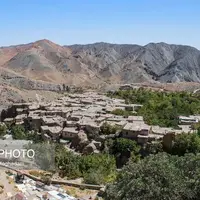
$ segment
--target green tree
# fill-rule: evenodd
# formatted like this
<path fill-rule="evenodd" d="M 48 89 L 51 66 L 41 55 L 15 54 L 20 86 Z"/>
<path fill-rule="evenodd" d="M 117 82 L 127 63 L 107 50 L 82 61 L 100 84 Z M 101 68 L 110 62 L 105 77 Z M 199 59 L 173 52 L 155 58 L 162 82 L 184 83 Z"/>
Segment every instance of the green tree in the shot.
<path fill-rule="evenodd" d="M 116 167 L 115 160 L 113 156 L 108 154 L 90 154 L 92 155 L 82 156 L 81 162 L 80 169 L 83 174 L 84 180 L 86 183 L 95 184 L 100 184 L 104 183 L 111 182 L 115 179 L 116 171 Z"/>
<path fill-rule="evenodd" d="M 194 133 L 195 134 L 186 134 L 182 133 L 184 134 L 176 135 L 174 141 L 173 140 L 173 145 L 170 153 L 176 155 L 182 156 L 186 153 L 200 153 L 200 139 L 199 135 Z"/>
<path fill-rule="evenodd" d="M 101 134 L 103 135 L 107 135 L 114 134 L 121 129 L 117 126 L 116 125 L 114 126 L 111 125 L 106 122 L 104 123 L 103 124 L 100 128 L 101 130 Z"/>
<path fill-rule="evenodd" d="M 144 150 L 146 155 L 155 154 L 160 153 L 158 152 L 163 152 L 164 150 L 163 151 L 163 146 L 161 141 L 152 141 L 151 143 L 147 143 L 145 149 Z"/>
<path fill-rule="evenodd" d="M 115 155 L 116 160 L 116 164 L 118 168 L 120 168 L 128 162 L 131 157 L 131 160 L 138 161 L 140 157 L 140 153 L 139 155 L 140 150 L 140 146 L 134 141 L 129 139 L 122 138 L 118 138 L 114 140 L 113 145 L 111 148 L 110 152 Z"/>
<path fill-rule="evenodd" d="M 59 170 L 60 170 L 60 175 L 61 173 L 64 178 L 65 176 L 69 179 L 72 179 L 81 177 L 82 175 L 81 171 L 80 170 L 81 156 L 77 155 L 74 154 L 74 153 L 67 150 L 65 148 L 59 147 L 56 152 L 56 165 Z"/>
<path fill-rule="evenodd" d="M 13 136 L 13 139 L 19 139 L 20 140 L 27 139 L 27 134 L 24 127 L 19 125 L 16 125 L 11 127 L 11 131 Z"/>
<path fill-rule="evenodd" d="M 200 193 L 200 184 L 199 180 L 200 174 L 199 167 L 200 169 L 200 156 L 192 154 L 186 155 L 181 157 L 168 155 L 165 153 L 161 153 L 149 156 L 138 162 L 137 163 L 129 162 L 129 164 L 125 166 L 118 176 L 116 182 L 107 186 L 105 193 L 105 200 L 115 199 L 116 200 L 161 200 L 198 200 Z"/>
<path fill-rule="evenodd" d="M 186 92 L 161 92 L 151 91 L 146 89 L 142 89 L 123 91 L 117 91 L 113 93 L 107 94 L 111 97 L 120 98 L 125 100 L 126 102 L 143 104 L 143 107 L 139 109 L 137 114 L 144 116 L 144 120 L 149 124 L 153 125 L 157 125 L 171 127 L 178 127 L 178 116 L 181 115 L 187 115 L 185 116 L 196 114 L 200 114 L 200 101 L 199 96 Z M 122 111 L 117 110 L 115 114 L 123 114 Z"/>
<path fill-rule="evenodd" d="M 140 150 L 140 146 L 138 146 L 136 142 L 132 140 L 124 138 L 117 138 L 114 142 L 112 149 L 113 150 L 113 154 L 124 153 L 131 152 L 135 152 L 133 153 L 138 154 Z"/>

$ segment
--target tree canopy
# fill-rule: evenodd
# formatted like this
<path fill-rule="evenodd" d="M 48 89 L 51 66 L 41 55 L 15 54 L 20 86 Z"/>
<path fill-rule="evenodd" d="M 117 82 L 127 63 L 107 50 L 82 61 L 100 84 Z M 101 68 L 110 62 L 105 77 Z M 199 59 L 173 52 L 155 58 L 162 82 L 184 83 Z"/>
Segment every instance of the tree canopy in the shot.
<path fill-rule="evenodd" d="M 200 193 L 200 184 L 199 180 L 200 176 L 200 155 L 188 154 L 182 157 L 174 156 L 164 153 L 160 153 L 158 154 L 149 156 L 143 159 L 136 163 L 130 162 L 123 169 L 118 176 L 115 183 L 107 186 L 105 194 L 105 200 L 115 199 L 116 200 L 161 200 L 198 200 Z"/>
<path fill-rule="evenodd" d="M 171 127 L 178 127 L 178 115 L 185 115 L 200 114 L 200 101 L 199 97 L 187 92 L 163 92 L 153 91 L 140 88 L 142 89 L 123 91 L 120 90 L 108 95 L 112 97 L 120 98 L 125 99 L 127 103 L 136 103 L 143 104 L 143 107 L 138 110 L 138 115 L 142 115 L 147 123 L 151 125 L 157 125 Z"/>
<path fill-rule="evenodd" d="M 56 165 L 63 177 L 68 177 L 66 178 L 71 179 L 83 177 L 85 183 L 94 184 L 101 184 L 110 182 L 114 180 L 116 175 L 116 166 L 114 156 L 107 154 L 100 154 L 82 155 L 82 156 L 74 154 L 74 153 L 67 150 L 65 148 L 59 147 L 56 152 Z"/>
<path fill-rule="evenodd" d="M 174 139 L 172 148 L 170 153 L 176 155 L 182 156 L 187 153 L 193 153 L 195 154 L 200 153 L 200 139 L 199 135 L 194 133 L 195 134 L 184 134 L 176 135 Z"/>

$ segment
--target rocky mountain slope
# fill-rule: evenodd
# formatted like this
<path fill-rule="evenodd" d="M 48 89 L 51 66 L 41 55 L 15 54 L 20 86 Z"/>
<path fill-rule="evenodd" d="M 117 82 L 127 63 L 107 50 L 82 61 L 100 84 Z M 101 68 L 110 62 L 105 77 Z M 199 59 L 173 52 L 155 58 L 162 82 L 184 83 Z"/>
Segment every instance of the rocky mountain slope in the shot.
<path fill-rule="evenodd" d="M 93 71 L 102 77 L 110 78 L 112 79 L 114 77 L 121 82 L 125 83 L 138 82 L 152 82 L 153 80 L 161 82 L 180 82 L 184 81 L 189 82 L 200 82 L 200 51 L 192 47 L 179 45 L 171 45 L 164 43 L 150 43 L 145 46 L 131 45 L 118 45 L 102 43 L 98 43 L 90 45 L 74 45 L 69 47 L 72 51 L 72 55 L 75 55 L 77 59 L 80 63 L 85 63 Z"/>
<path fill-rule="evenodd" d="M 23 80 L 27 87 L 30 85 L 36 85 L 37 81 L 41 87 L 46 84 L 56 84 L 60 85 L 65 84 L 72 84 L 80 86 L 108 84 L 113 83 L 128 83 L 147 82 L 151 83 L 160 82 L 200 82 L 200 51 L 192 47 L 179 45 L 172 45 L 164 43 L 151 43 L 144 46 L 124 44 L 120 45 L 116 44 L 100 43 L 85 45 L 81 45 L 61 46 L 47 40 L 41 40 L 33 43 L 15 46 L 5 47 L 0 48 L 0 70 L 1 68 L 0 82 L 10 83 L 16 85 L 23 85 Z M 48 89 L 48 85 L 43 87 Z"/>

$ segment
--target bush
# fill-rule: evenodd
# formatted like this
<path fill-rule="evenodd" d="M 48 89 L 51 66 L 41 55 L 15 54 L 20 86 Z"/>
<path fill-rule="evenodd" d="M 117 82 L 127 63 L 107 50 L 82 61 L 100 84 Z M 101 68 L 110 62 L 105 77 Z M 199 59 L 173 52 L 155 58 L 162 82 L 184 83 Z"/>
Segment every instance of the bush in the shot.
<path fill-rule="evenodd" d="M 41 176 L 41 172 L 33 170 L 28 172 L 30 173 L 28 174 L 35 176 L 36 177 L 40 177 Z"/>
<path fill-rule="evenodd" d="M 122 116 L 127 117 L 133 115 L 134 115 L 134 113 L 130 111 L 120 109 L 116 109 L 112 111 L 111 114 Z"/>
<path fill-rule="evenodd" d="M 46 176 L 45 175 L 41 176 L 42 183 L 43 181 L 46 185 L 50 185 L 51 183 L 51 177 L 50 176 Z"/>
<path fill-rule="evenodd" d="M 116 125 L 114 126 L 111 125 L 106 122 L 104 123 L 103 124 L 100 129 L 101 129 L 101 134 L 103 135 L 107 135 L 114 134 L 121 129 L 117 126 Z"/>
<path fill-rule="evenodd" d="M 14 125 L 16 126 L 12 126 L 11 131 L 13 136 L 13 140 L 14 139 L 22 140 L 27 139 L 27 134 L 24 127 L 20 125 Z"/>
<path fill-rule="evenodd" d="M 4 136 L 6 134 L 7 130 L 7 126 L 4 124 L 0 124 L 0 136 Z"/>

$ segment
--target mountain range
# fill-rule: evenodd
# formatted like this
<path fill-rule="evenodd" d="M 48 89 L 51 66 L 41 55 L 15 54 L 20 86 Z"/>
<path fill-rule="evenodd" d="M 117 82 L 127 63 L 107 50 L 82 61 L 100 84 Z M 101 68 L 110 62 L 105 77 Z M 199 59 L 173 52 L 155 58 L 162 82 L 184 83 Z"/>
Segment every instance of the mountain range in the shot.
<path fill-rule="evenodd" d="M 61 46 L 45 39 L 31 43 L 20 45 L 5 47 L 0 47 L 0 74 L 5 76 L 17 76 L 36 81 L 41 81 L 58 84 L 91 85 L 97 85 L 103 83 L 109 84 L 112 83 L 125 84 L 123 83 L 154 82 L 170 83 L 179 82 L 200 82 L 200 51 L 194 47 L 162 43 L 150 43 L 144 46 L 128 44 L 121 44 L 97 43 L 85 45 L 79 45 Z"/>

